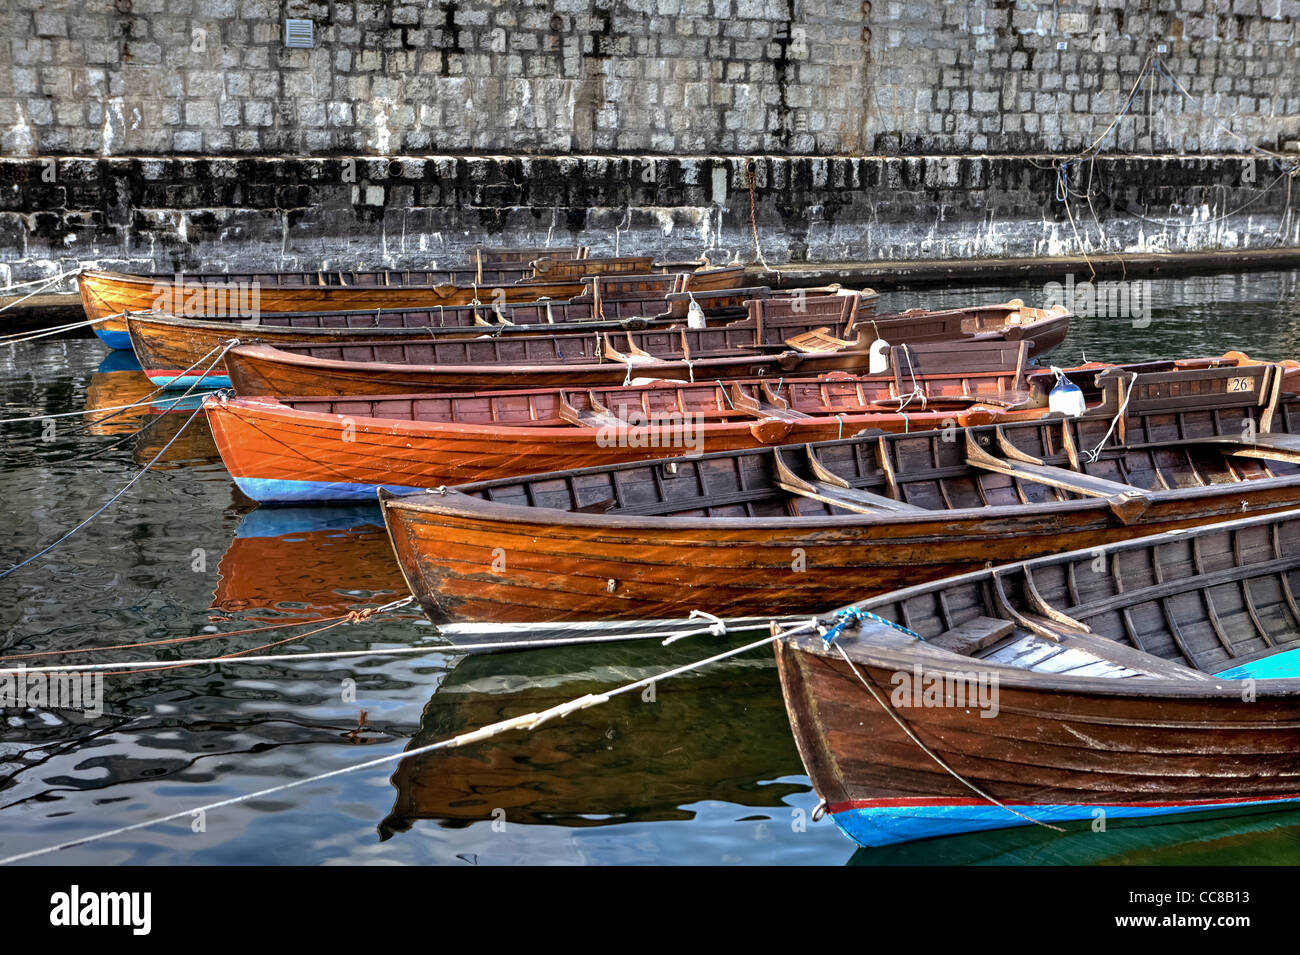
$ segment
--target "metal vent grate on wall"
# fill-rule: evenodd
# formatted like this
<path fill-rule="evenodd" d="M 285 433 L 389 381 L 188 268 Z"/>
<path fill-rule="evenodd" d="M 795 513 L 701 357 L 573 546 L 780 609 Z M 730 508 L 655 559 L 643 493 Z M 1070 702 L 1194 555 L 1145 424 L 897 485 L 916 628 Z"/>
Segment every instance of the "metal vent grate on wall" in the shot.
<path fill-rule="evenodd" d="M 285 19 L 285 46 L 291 48 L 314 48 L 314 24 L 312 20 L 306 19 Z"/>

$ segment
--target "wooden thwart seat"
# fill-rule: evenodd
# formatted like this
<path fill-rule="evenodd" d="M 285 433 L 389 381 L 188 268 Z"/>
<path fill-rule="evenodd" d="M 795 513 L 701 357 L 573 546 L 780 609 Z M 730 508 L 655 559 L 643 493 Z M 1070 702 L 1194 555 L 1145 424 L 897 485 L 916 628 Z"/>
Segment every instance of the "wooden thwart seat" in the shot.
<path fill-rule="evenodd" d="M 1010 635 L 1015 630 L 1013 621 L 983 616 L 977 616 L 949 630 L 927 639 L 929 645 L 961 655 L 968 656 L 979 650 L 989 646 Z"/>
<path fill-rule="evenodd" d="M 1222 438 L 1210 439 L 1207 443 L 1227 447 L 1227 453 L 1240 457 L 1248 457 L 1285 462 L 1300 463 L 1300 435 L 1270 432 L 1255 435 L 1253 441 L 1242 438 Z"/>
<path fill-rule="evenodd" d="M 1004 474 L 1069 491 L 1088 497 L 1111 498 L 1121 496 L 1146 496 L 1142 490 L 1131 485 L 1039 462 L 1017 451 L 1006 443 L 999 428 L 997 435 L 1003 451 L 1016 456 L 998 457 L 988 453 L 967 434 L 967 461 L 972 467 Z"/>
<path fill-rule="evenodd" d="M 895 512 L 926 512 L 924 508 L 850 486 L 847 481 L 829 471 L 818 461 L 810 448 L 805 448 L 815 476 L 814 480 L 805 479 L 796 474 L 785 461 L 780 450 L 773 448 L 773 453 L 777 474 L 777 485 L 786 492 L 856 513 L 871 515 Z"/>
<path fill-rule="evenodd" d="M 1141 672 L 1145 675 L 1157 678 L 1204 682 L 1214 680 L 1209 675 L 1177 662 L 1164 659 L 1095 634 L 1071 633 L 1063 638 L 1060 645 L 1064 649 L 1080 650 L 1098 659 Z"/>
<path fill-rule="evenodd" d="M 839 351 L 861 346 L 859 341 L 851 341 L 839 338 L 832 334 L 829 327 L 823 327 L 785 339 L 784 344 L 798 352 L 805 353 L 818 353 Z"/>
<path fill-rule="evenodd" d="M 779 397 L 771 391 L 766 382 L 761 382 L 759 388 L 765 400 L 761 400 L 742 390 L 738 384 L 733 384 L 728 395 L 735 409 L 759 418 L 772 418 L 791 422 L 807 419 L 812 416 L 791 408 L 787 400 Z"/>
<path fill-rule="evenodd" d="M 579 409 L 570 403 L 562 393 L 560 398 L 558 414 L 561 419 L 576 426 L 600 429 L 609 427 L 618 428 L 625 427 L 627 422 L 612 413 L 600 403 L 592 392 L 588 392 L 589 409 Z"/>

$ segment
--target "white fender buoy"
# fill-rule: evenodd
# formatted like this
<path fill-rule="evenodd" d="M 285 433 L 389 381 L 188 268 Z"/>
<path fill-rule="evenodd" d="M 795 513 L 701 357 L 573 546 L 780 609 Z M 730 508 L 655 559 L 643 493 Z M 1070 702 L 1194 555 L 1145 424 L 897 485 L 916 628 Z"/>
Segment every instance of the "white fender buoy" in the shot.
<path fill-rule="evenodd" d="M 888 357 L 889 343 L 882 339 L 877 339 L 870 345 L 869 374 L 881 374 L 888 371 L 889 365 Z"/>

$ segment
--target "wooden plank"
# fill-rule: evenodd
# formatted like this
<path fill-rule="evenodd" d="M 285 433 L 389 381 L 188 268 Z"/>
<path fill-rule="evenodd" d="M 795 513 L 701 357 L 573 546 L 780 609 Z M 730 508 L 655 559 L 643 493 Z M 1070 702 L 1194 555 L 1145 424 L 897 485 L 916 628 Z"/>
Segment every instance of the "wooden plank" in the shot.
<path fill-rule="evenodd" d="M 1015 629 L 1012 621 L 980 615 L 973 618 L 934 637 L 927 639 L 927 643 L 935 647 L 968 656 L 1009 636 Z"/>
<path fill-rule="evenodd" d="M 1084 651 L 1098 659 L 1140 672 L 1153 677 L 1203 682 L 1214 682 L 1213 677 L 1179 663 L 1161 658 L 1097 635 L 1071 632 L 1063 637 L 1061 644 L 1063 648 Z"/>
<path fill-rule="evenodd" d="M 626 427 L 626 422 L 604 409 L 578 409 L 570 403 L 562 394 L 559 401 L 558 415 L 561 419 L 576 426 L 597 429 L 608 427 L 618 428 Z"/>
<path fill-rule="evenodd" d="M 1110 498 L 1123 494 L 1145 496 L 1145 492 L 1134 486 L 1050 465 L 1008 460 L 990 455 L 968 440 L 967 462 L 973 467 L 1059 488 L 1090 497 Z"/>
<path fill-rule="evenodd" d="M 814 500 L 857 513 L 877 516 L 884 512 L 923 512 L 928 509 L 922 508 L 867 491 L 846 486 L 839 486 L 823 481 L 810 481 L 795 474 L 786 463 L 779 450 L 773 449 L 777 475 L 776 483 L 781 489 L 798 496 Z"/>
<path fill-rule="evenodd" d="M 782 403 L 777 404 L 761 400 L 742 390 L 738 383 L 731 387 L 730 395 L 734 408 L 759 418 L 770 418 L 793 422 L 810 418 L 811 416 L 790 408 L 788 403 L 782 399 L 775 399 Z M 774 397 L 763 384 L 764 392 L 769 397 Z"/>

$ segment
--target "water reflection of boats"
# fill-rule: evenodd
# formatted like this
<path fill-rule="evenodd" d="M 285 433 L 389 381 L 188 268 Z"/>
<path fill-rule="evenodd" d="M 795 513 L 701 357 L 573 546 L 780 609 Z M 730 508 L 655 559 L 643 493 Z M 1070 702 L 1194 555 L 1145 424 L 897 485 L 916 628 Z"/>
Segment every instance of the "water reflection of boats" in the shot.
<path fill-rule="evenodd" d="M 634 692 L 549 722 L 528 733 L 513 733 L 456 749 L 428 753 L 401 761 L 391 780 L 397 791 L 391 814 L 378 826 L 382 839 L 410 828 L 417 820 L 432 819 L 453 827 L 503 816 L 508 823 L 587 827 L 633 822 L 691 819 L 693 802 L 716 800 L 747 807 L 779 807 L 790 794 L 808 791 L 806 786 L 768 781 L 803 773 L 786 721 L 770 653 L 760 650 L 655 686 L 652 702 Z M 549 707 L 587 693 L 597 693 L 695 659 L 721 647 L 707 636 L 666 647 L 656 644 L 586 646 L 467 656 L 456 663 L 425 707 L 419 731 L 407 748 L 414 748 L 507 718 Z"/>
<path fill-rule="evenodd" d="M 95 411 L 99 409 L 116 408 L 143 400 L 156 389 L 143 374 L 139 363 L 132 352 L 114 351 L 105 356 L 91 377 L 86 390 L 86 411 Z M 129 433 L 139 428 L 146 408 L 135 408 L 119 412 L 106 411 L 102 414 L 87 414 L 87 433 L 100 435 Z"/>
<path fill-rule="evenodd" d="M 987 831 L 855 851 L 848 864 L 860 866 L 928 865 L 1158 865 L 1295 864 L 1300 858 L 1300 809 L 1274 809 L 1244 816 L 1239 813 L 1197 814 L 1195 819 L 1174 816 L 1159 822 L 1134 823 L 1124 820 L 1113 821 L 1105 831 L 1093 831 L 1089 823 L 1072 824 L 1064 834 L 1033 826 Z"/>
<path fill-rule="evenodd" d="M 359 605 L 373 603 L 375 598 L 405 595 L 405 585 L 393 557 L 377 504 L 332 508 L 308 507 L 259 508 L 244 515 L 235 537 L 219 563 L 219 581 L 213 600 L 213 609 L 229 612 L 272 611 L 278 618 L 286 614 L 303 617 L 334 616 Z"/>
<path fill-rule="evenodd" d="M 132 447 L 132 461 L 142 466 L 167 448 L 154 466 L 163 468 L 218 462 L 220 458 L 204 415 L 191 416 L 202 403 L 202 396 L 188 396 L 179 400 L 173 396 L 162 402 L 124 409 L 120 407 L 148 400 L 157 400 L 161 395 L 140 369 L 139 363 L 132 352 L 114 351 L 102 359 L 86 389 L 86 410 L 99 413 L 86 415 L 86 432 L 93 435 L 112 435 L 122 438 L 138 431 Z"/>

